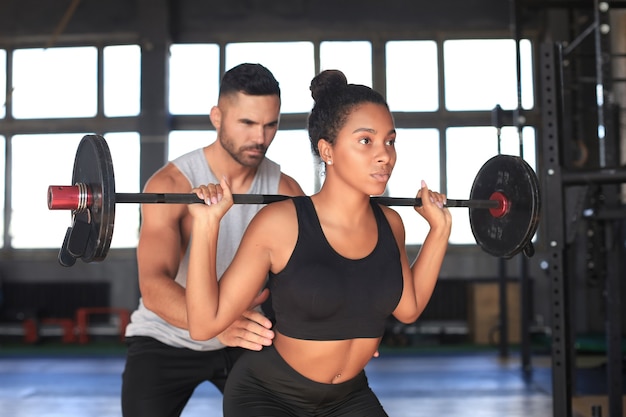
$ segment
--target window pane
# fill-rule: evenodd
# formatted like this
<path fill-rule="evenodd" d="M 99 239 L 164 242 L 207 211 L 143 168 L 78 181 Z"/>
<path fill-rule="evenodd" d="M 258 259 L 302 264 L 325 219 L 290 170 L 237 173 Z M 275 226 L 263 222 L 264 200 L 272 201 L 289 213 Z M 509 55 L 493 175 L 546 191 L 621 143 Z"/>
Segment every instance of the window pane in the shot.
<path fill-rule="evenodd" d="M 122 46 L 115 46 L 105 47 L 103 51 L 104 79 L 104 114 L 109 117 L 130 116 L 135 116 L 139 114 L 140 108 L 141 53 L 140 48 L 136 45 L 126 45 Z"/>
<path fill-rule="evenodd" d="M 281 113 L 307 113 L 312 107 L 313 103 L 309 88 L 311 80 L 314 76 L 314 48 L 312 42 L 277 42 L 275 43 L 231 43 L 226 46 L 226 66 L 227 70 L 241 63 L 260 63 L 270 70 L 279 83 L 281 90 Z"/>
<path fill-rule="evenodd" d="M 498 154 L 497 138 L 495 128 L 491 127 L 465 127 L 447 129 L 447 196 L 452 199 L 469 199 L 473 182 L 479 170 L 489 159 Z M 453 219 L 453 225 L 450 242 L 460 244 L 476 244 L 472 233 L 467 209 L 456 209 L 451 211 Z M 502 129 L 501 142 L 501 154 L 519 155 L 519 142 L 516 128 L 511 127 Z M 526 161 L 535 169 L 535 137 L 534 130 L 528 128 L 523 130 L 523 146 Z"/>
<path fill-rule="evenodd" d="M 520 40 L 520 64 L 522 109 L 530 109 L 534 107 L 534 90 L 532 48 L 532 43 L 528 40 Z"/>
<path fill-rule="evenodd" d="M 124 132 L 122 133 L 108 133 L 105 138 L 109 147 L 114 170 L 116 192 L 125 193 L 140 193 L 140 135 L 135 132 Z M 129 248 L 136 247 L 138 240 L 140 217 L 139 204 L 126 203 L 115 205 L 115 225 L 110 248 Z"/>
<path fill-rule="evenodd" d="M 387 194 L 392 197 L 412 198 L 416 196 L 421 184 L 422 178 L 428 185 L 430 189 L 440 190 L 440 167 L 439 134 L 436 129 L 397 129 L 396 149 L 397 153 L 397 161 L 387 187 Z M 402 217 L 405 227 L 407 244 L 422 244 L 429 229 L 425 220 L 411 207 L 393 207 Z"/>
<path fill-rule="evenodd" d="M 446 107 L 450 110 L 492 110 L 498 103 L 505 109 L 517 109 L 517 89 L 515 41 L 511 39 L 500 39 L 498 40 L 452 40 L 444 42 L 444 53 L 445 93 Z M 520 48 L 522 75 L 522 103 L 524 108 L 530 108 L 534 105 L 533 100 L 532 59 L 530 43 L 527 39 L 521 41 Z"/>
<path fill-rule="evenodd" d="M 204 147 L 215 141 L 215 131 L 173 131 L 169 133 L 168 142 L 168 161 L 172 160 L 186 153 L 196 149 Z"/>
<path fill-rule="evenodd" d="M 5 164 L 6 160 L 5 149 L 5 142 L 6 138 L 0 134 L 0 247 L 4 247 L 4 217 L 5 197 L 4 199 L 5 191 Z"/>
<path fill-rule="evenodd" d="M 1 102 L 0 109 L 0 118 L 4 118 L 6 115 L 6 76 L 7 78 L 6 69 L 6 51 L 0 48 L 0 104 Z"/>
<path fill-rule="evenodd" d="M 310 195 L 314 193 L 316 184 L 315 178 L 318 167 L 311 149 L 311 144 L 306 130 L 279 130 L 276 135 L 266 154 L 268 158 L 281 165 L 281 171 L 295 179 L 300 185 L 306 195 Z"/>
<path fill-rule="evenodd" d="M 437 46 L 434 41 L 393 41 L 386 44 L 386 77 L 387 101 L 392 111 L 434 111 L 438 109 L 438 79 Z"/>
<path fill-rule="evenodd" d="M 83 135 L 79 134 L 44 134 L 40 135 L 15 135 L 12 140 L 12 178 L 11 217 L 10 230 L 12 246 L 16 248 L 61 248 L 67 230 L 72 224 L 71 212 L 66 210 L 49 210 L 47 206 L 47 191 L 49 185 L 71 185 L 75 155 L 78 144 Z M 38 172 L 44 172 L 46 175 L 33 175 L 33 167 L 37 167 Z"/>
<path fill-rule="evenodd" d="M 171 114 L 209 114 L 211 108 L 217 101 L 220 76 L 219 71 L 219 46 L 214 44 L 178 44 L 170 46 L 169 77 L 169 109 Z"/>
<path fill-rule="evenodd" d="M 75 117 L 92 117 L 96 115 L 97 109 L 97 50 L 93 47 L 78 47 L 76 48 L 23 49 L 14 51 L 13 72 L 13 92 L 12 96 L 13 114 L 15 118 L 52 118 Z"/>
<path fill-rule="evenodd" d="M 320 70 L 333 69 L 337 69 L 342 71 L 346 76 L 349 83 L 357 84 L 361 84 L 372 87 L 372 47 L 370 41 L 350 41 L 346 42 L 340 41 L 327 41 L 320 44 Z"/>

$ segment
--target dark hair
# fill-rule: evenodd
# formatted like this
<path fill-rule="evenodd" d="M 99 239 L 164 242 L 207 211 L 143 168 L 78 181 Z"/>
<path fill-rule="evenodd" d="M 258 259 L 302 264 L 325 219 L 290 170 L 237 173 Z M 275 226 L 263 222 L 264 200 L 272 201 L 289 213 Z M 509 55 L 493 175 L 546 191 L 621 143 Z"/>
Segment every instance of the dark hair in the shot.
<path fill-rule="evenodd" d="M 280 99 L 280 89 L 279 84 L 273 75 L 267 68 L 260 64 L 244 63 L 232 68 L 226 72 L 222 78 L 219 93 L 219 97 L 234 93 L 241 92 L 250 95 L 260 96 L 261 95 L 277 95 Z"/>
<path fill-rule="evenodd" d="M 365 103 L 373 103 L 382 105 L 389 109 L 387 102 L 381 94 L 369 87 L 362 85 L 348 83 L 344 74 L 338 70 L 325 70 L 312 79 L 310 87 L 311 93 L 315 103 L 308 117 L 308 129 L 312 150 L 316 156 L 320 157 L 317 145 L 320 139 L 324 139 L 333 144 L 339 131 L 345 123 L 347 117 L 356 106 Z"/>

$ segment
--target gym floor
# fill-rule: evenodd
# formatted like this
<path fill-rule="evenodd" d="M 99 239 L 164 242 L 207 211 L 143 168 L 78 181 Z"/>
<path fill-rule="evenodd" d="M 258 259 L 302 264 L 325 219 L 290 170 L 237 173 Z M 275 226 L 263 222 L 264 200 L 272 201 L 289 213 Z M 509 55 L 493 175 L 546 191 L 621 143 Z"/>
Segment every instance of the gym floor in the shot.
<path fill-rule="evenodd" d="M 550 378 L 550 358 L 545 356 L 533 357 L 533 374 L 529 382 L 525 382 L 518 358 L 514 352 L 509 359 L 501 359 L 495 350 L 463 351 L 439 351 L 435 348 L 425 352 L 411 352 L 381 351 L 381 357 L 373 359 L 367 368 L 370 385 L 379 397 L 389 415 L 393 417 L 471 416 L 490 417 L 553 417 Z M 5 416 L 71 417 L 78 416 L 120 417 L 120 386 L 125 352 L 119 347 L 85 350 L 66 351 L 33 347 L 27 349 L 13 348 L 7 349 L 0 345 L 0 409 Z M 182 417 L 211 416 L 221 415 L 221 394 L 206 382 L 197 389 L 184 412 Z M 591 416 L 590 406 L 602 400 L 587 399 L 583 410 L 574 411 L 574 417 Z"/>

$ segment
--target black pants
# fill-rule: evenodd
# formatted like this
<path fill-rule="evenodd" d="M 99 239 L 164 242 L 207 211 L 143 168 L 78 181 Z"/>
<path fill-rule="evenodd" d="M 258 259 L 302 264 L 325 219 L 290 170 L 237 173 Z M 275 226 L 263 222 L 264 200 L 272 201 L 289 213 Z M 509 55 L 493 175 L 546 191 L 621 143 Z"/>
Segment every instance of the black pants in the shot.
<path fill-rule="evenodd" d="M 326 384 L 313 381 L 301 375 L 287 364 L 271 345 L 260 352 L 247 351 L 237 362 L 230 374 L 224 393 L 224 417 L 376 417 L 388 417 L 374 393 L 370 388 L 364 371 L 352 379 L 340 384 Z"/>
<path fill-rule="evenodd" d="M 241 348 L 226 348 L 215 351 L 200 352 L 188 349 L 171 347 L 149 337 L 128 337 L 127 342 L 128 349 L 125 367 L 122 378 L 122 411 L 124 417 L 172 417 L 180 415 L 196 387 L 204 381 L 210 381 L 223 393 L 227 377 L 234 363 L 243 352 Z"/>

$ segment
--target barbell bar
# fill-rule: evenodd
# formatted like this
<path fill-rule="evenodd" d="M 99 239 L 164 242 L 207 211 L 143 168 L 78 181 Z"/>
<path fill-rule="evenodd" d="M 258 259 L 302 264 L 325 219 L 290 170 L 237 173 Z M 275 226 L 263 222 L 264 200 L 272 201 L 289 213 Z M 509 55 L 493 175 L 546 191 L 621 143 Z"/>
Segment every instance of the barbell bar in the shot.
<path fill-rule="evenodd" d="M 82 211 L 87 209 L 92 205 L 94 200 L 92 192 L 86 184 L 78 184 L 73 186 L 49 186 L 47 202 L 49 210 L 65 210 Z M 162 204 L 182 204 L 205 203 L 197 195 L 190 193 L 115 193 L 115 203 Z M 489 200 L 447 200 L 446 207 L 460 207 L 489 209 L 494 217 L 504 216 L 509 206 L 508 201 L 501 193 L 495 192 Z M 290 196 L 280 195 L 256 194 L 233 194 L 233 204 L 267 204 L 288 199 Z M 394 206 L 422 206 L 421 198 L 404 198 L 380 196 L 370 198 L 381 205 Z"/>
<path fill-rule="evenodd" d="M 191 204 L 205 202 L 192 193 L 116 193 L 113 167 L 110 153 L 106 140 L 100 135 L 86 135 L 81 139 L 76 153 L 72 178 L 73 185 L 52 185 L 48 187 L 47 200 L 49 210 L 71 210 L 73 223 L 68 229 L 58 257 L 59 263 L 64 266 L 72 266 L 79 257 L 85 262 L 103 261 L 109 251 L 113 231 L 116 203 L 161 204 Z M 486 252 L 497 257 L 510 258 L 520 252 L 530 257 L 534 252 L 532 240 L 539 222 L 540 196 L 538 180 L 533 170 L 522 158 L 509 155 L 495 155 L 482 166 L 473 182 L 469 200 L 447 199 L 447 207 L 469 207 L 470 226 L 477 243 Z M 291 198 L 283 195 L 251 194 L 233 194 L 234 204 L 267 204 Z M 421 198 L 401 198 L 382 196 L 370 197 L 380 205 L 395 206 L 421 206 Z"/>

